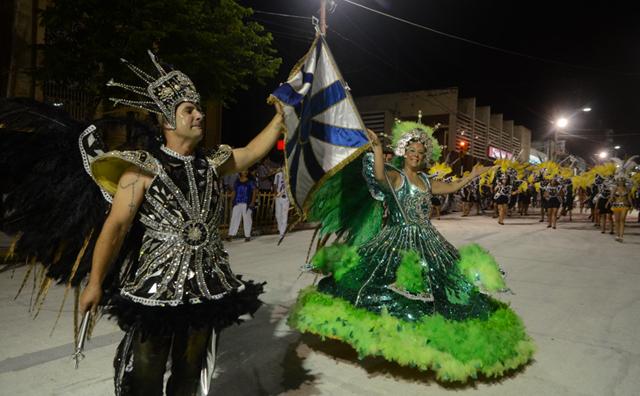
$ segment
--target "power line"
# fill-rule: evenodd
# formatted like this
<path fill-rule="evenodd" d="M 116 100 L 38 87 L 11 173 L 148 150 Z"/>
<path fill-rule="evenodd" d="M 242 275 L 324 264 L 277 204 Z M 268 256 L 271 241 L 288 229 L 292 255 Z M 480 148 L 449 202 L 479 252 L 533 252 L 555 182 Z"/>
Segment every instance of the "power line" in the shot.
<path fill-rule="evenodd" d="M 303 19 L 311 21 L 312 17 L 296 15 L 280 13 L 270 12 L 259 10 L 252 9 L 254 13 L 268 15 L 284 17 L 300 19 Z"/>
<path fill-rule="evenodd" d="M 330 27 L 327 28 L 341 39 L 348 42 L 368 55 L 373 57 L 393 70 L 401 72 L 405 75 L 411 77 L 416 83 L 421 81 L 414 75 L 406 70 L 403 70 L 396 65 L 390 63 L 390 62 L 379 55 L 357 44 L 354 40 L 347 37 L 338 31 Z M 254 13 L 277 16 L 311 20 L 312 18 L 303 16 L 280 13 L 275 13 L 258 10 L 254 10 Z M 435 98 L 428 98 L 431 100 L 438 106 L 448 112 L 452 110 Z M 287 27 L 272 21 L 266 23 L 282 27 Z M 273 33 L 283 35 L 281 36 L 286 37 L 285 33 L 274 31 Z M 361 29 L 356 26 L 359 31 Z M 351 22 L 355 25 L 354 21 Z M 262 23 L 265 20 L 261 20 Z"/>
<path fill-rule="evenodd" d="M 616 74 L 626 76 L 638 76 L 638 73 L 633 73 L 602 69 L 588 66 L 572 64 L 551 59 L 536 56 L 506 49 L 490 45 L 441 31 L 389 14 L 363 5 L 350 0 L 342 0 L 348 3 L 366 10 L 386 17 L 412 26 L 421 29 L 453 39 L 461 41 L 477 46 L 495 51 L 511 55 L 530 59 L 542 62 L 555 64 L 558 65 L 601 73 Z"/>
<path fill-rule="evenodd" d="M 293 33 L 305 35 L 305 39 L 307 37 L 315 38 L 315 33 L 313 29 L 305 29 L 298 27 L 285 24 L 276 22 L 266 19 L 261 18 L 253 17 L 253 20 L 257 21 L 264 24 L 281 27 L 285 29 L 289 30 Z"/>

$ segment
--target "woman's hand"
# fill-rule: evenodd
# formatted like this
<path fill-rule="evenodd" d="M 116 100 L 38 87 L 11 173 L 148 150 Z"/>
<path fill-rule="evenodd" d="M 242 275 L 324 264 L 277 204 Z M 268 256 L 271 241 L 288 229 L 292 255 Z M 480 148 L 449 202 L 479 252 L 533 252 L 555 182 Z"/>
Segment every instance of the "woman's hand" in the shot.
<path fill-rule="evenodd" d="M 380 149 L 382 148 L 378 135 L 373 131 L 367 128 L 367 134 L 372 146 L 372 149 L 377 150 L 375 149 Z"/>

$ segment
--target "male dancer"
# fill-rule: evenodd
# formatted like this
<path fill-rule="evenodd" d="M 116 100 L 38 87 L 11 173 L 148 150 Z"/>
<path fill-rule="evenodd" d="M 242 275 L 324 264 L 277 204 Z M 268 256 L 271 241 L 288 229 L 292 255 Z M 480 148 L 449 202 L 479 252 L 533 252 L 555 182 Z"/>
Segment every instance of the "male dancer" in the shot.
<path fill-rule="evenodd" d="M 118 395 L 163 395 L 163 377 L 167 361 L 171 355 L 171 374 L 166 391 L 168 395 L 207 394 L 215 360 L 216 335 L 223 328 L 237 321 L 239 316 L 256 311 L 261 285 L 242 281 L 231 272 L 226 252 L 217 229 L 221 202 L 217 181 L 221 176 L 245 170 L 267 154 L 280 136 L 283 120 L 280 107 L 269 124 L 246 147 L 235 149 L 223 145 L 211 158 L 196 146 L 203 136 L 203 117 L 197 92 L 188 76 L 176 70 L 166 72 L 153 55 L 149 53 L 161 76 L 155 78 L 132 65 L 126 65 L 145 81 L 146 86 L 138 87 L 115 83 L 110 83 L 148 97 L 145 101 L 113 100 L 117 103 L 140 107 L 161 115 L 161 133 L 165 143 L 157 153 L 143 151 L 109 152 L 90 159 L 92 176 L 106 192 L 113 194 L 112 205 L 95 246 L 89 281 L 80 298 L 80 311 L 95 310 L 103 295 L 103 283 L 113 261 L 130 263 L 128 274 L 125 267 L 116 269 L 122 280 L 112 310 L 126 334 L 118 349 L 115 361 L 115 390 Z M 136 242 L 132 235 L 140 235 Z"/>

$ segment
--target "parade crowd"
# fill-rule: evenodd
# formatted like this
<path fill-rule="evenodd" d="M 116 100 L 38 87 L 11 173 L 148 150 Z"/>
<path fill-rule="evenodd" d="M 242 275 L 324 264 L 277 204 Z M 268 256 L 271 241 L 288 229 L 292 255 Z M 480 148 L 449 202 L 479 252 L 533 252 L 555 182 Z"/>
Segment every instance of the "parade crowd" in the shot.
<path fill-rule="evenodd" d="M 546 223 L 547 228 L 556 229 L 558 219 L 565 217 L 569 222 L 573 220 L 573 211 L 577 206 L 580 214 L 589 212 L 588 218 L 603 234 L 607 232 L 615 237 L 616 241 L 623 243 L 625 224 L 629 213 L 634 209 L 640 209 L 640 174 L 636 169 L 635 156 L 625 161 L 613 157 L 609 162 L 594 166 L 581 174 L 575 174 L 574 170 L 549 161 L 534 165 L 511 160 L 501 159 L 495 161 L 495 166 L 493 170 L 475 179 L 455 195 L 445 196 L 433 195 L 431 217 L 439 219 L 442 212 L 452 210 L 459 200 L 463 218 L 469 216 L 474 206 L 477 214 L 490 212 L 500 225 L 505 225 L 505 218 L 515 215 L 528 216 L 531 208 L 539 208 L 540 217 L 539 222 Z M 436 163 L 430 167 L 428 172 L 433 179 L 448 182 L 456 181 L 457 177 L 451 176 L 452 168 L 445 163 Z M 636 221 L 640 222 L 640 210 Z M 464 171 L 463 177 L 469 173 Z"/>

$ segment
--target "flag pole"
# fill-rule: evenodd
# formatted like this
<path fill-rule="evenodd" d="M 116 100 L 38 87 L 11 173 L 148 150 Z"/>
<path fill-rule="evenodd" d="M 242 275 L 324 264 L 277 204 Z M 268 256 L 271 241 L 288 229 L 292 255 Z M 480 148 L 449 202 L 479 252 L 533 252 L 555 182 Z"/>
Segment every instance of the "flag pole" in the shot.
<path fill-rule="evenodd" d="M 326 34 L 326 4 L 327 0 L 320 0 L 320 31 L 323 36 L 327 35 Z"/>

